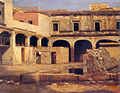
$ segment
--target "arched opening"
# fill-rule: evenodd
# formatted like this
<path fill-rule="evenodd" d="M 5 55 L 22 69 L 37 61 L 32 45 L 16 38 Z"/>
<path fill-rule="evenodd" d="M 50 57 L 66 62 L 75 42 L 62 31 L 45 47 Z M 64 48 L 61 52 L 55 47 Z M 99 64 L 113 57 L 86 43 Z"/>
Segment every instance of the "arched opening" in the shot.
<path fill-rule="evenodd" d="M 10 45 L 10 33 L 9 33 L 5 31 L 1 33 L 0 34 L 0 45 Z"/>
<path fill-rule="evenodd" d="M 68 42 L 64 40 L 58 40 L 53 43 L 53 47 L 68 47 L 69 49 L 69 62 L 71 62 L 71 51 L 69 42 Z"/>
<path fill-rule="evenodd" d="M 83 62 L 83 54 L 86 54 L 86 49 L 91 49 L 92 47 L 92 45 L 89 41 L 85 40 L 80 40 L 76 42 L 74 46 L 74 61 L 77 62 Z"/>
<path fill-rule="evenodd" d="M 96 44 L 96 48 L 98 48 L 104 45 L 100 45 L 103 43 L 107 43 L 105 44 L 110 43 L 117 43 L 117 41 L 107 40 L 99 40 Z"/>
<path fill-rule="evenodd" d="M 16 45 L 19 46 L 25 46 L 25 42 L 26 36 L 23 34 L 17 34 L 16 37 Z"/>
<path fill-rule="evenodd" d="M 48 41 L 50 41 L 46 38 L 43 38 L 41 42 L 41 46 L 44 47 L 48 47 Z"/>
<path fill-rule="evenodd" d="M 35 47 L 37 47 L 37 43 L 38 39 L 36 36 L 32 36 L 30 39 L 30 46 Z"/>

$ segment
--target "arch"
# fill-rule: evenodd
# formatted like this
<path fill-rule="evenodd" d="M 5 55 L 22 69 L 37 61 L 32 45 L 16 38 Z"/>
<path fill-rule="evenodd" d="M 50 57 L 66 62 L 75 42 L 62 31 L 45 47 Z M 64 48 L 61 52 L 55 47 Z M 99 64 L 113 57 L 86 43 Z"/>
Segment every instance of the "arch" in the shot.
<path fill-rule="evenodd" d="M 101 46 L 100 43 L 117 43 L 117 41 L 104 39 L 103 40 L 99 40 L 96 44 L 96 48 L 99 48 Z"/>
<path fill-rule="evenodd" d="M 50 41 L 46 38 L 42 38 L 41 42 L 41 46 L 44 47 L 48 47 L 48 42 Z"/>
<path fill-rule="evenodd" d="M 83 60 L 83 54 L 86 54 L 86 50 L 88 49 L 92 49 L 92 45 L 90 41 L 86 40 L 79 40 L 75 42 L 74 49 L 74 61 L 77 62 L 82 62 Z"/>
<path fill-rule="evenodd" d="M 4 30 L 1 34 L 0 32 L 0 44 L 3 45 L 10 45 L 10 38 L 11 34 L 9 32 L 5 31 Z"/>
<path fill-rule="evenodd" d="M 69 42 L 64 40 L 58 40 L 54 42 L 52 46 L 55 47 L 68 47 L 69 49 L 69 62 L 71 62 L 71 51 Z"/>
<path fill-rule="evenodd" d="M 30 39 L 30 46 L 37 47 L 37 43 L 38 39 L 36 36 L 32 36 Z"/>
<path fill-rule="evenodd" d="M 26 36 L 23 34 L 17 34 L 16 37 L 16 45 L 21 46 L 25 46 L 25 42 Z"/>

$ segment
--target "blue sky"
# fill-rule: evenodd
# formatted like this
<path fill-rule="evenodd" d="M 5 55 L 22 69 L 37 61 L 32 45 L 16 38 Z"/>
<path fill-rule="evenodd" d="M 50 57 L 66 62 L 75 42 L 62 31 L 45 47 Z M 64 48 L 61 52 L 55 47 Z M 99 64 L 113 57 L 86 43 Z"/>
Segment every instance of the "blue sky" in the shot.
<path fill-rule="evenodd" d="M 112 7 L 120 7 L 120 0 L 13 0 L 13 5 L 16 6 L 40 6 L 41 9 L 45 9 L 49 10 L 56 9 L 67 9 L 71 11 L 74 11 L 79 9 L 80 10 L 87 10 L 89 8 L 89 4 L 98 3 L 106 3 L 110 5 Z"/>

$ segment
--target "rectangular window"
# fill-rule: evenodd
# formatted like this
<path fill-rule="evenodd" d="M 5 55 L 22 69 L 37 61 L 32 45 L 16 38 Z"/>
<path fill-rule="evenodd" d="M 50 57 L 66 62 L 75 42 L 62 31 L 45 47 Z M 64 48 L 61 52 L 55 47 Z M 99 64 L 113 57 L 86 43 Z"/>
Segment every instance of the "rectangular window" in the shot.
<path fill-rule="evenodd" d="M 79 23 L 74 23 L 74 31 L 79 31 Z"/>
<path fill-rule="evenodd" d="M 53 31 L 58 31 L 58 23 L 53 23 Z"/>
<path fill-rule="evenodd" d="M 33 22 L 32 21 L 28 21 L 29 24 L 33 24 Z"/>
<path fill-rule="evenodd" d="M 4 23 L 4 3 L 0 2 L 0 23 Z"/>
<path fill-rule="evenodd" d="M 117 22 L 116 25 L 117 30 L 120 30 L 120 22 Z"/>
<path fill-rule="evenodd" d="M 25 21 L 19 20 L 20 22 L 24 22 Z"/>
<path fill-rule="evenodd" d="M 100 22 L 96 22 L 95 25 L 95 31 L 100 31 Z"/>

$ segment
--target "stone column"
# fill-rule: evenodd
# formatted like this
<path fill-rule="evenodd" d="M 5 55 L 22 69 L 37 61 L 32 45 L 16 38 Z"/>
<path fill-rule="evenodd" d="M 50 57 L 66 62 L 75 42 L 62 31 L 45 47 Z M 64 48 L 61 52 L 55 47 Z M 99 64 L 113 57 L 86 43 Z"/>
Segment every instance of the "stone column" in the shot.
<path fill-rule="evenodd" d="M 41 45 L 42 41 L 41 43 L 42 38 L 38 38 L 37 45 L 37 47 L 41 47 Z"/>
<path fill-rule="evenodd" d="M 71 51 L 71 62 L 74 62 L 74 47 L 70 47 Z"/>
<path fill-rule="evenodd" d="M 48 47 L 52 47 L 52 42 L 49 38 L 48 45 Z"/>
<path fill-rule="evenodd" d="M 28 47 L 30 46 L 30 36 L 27 36 L 26 40 L 25 41 L 25 46 Z"/>
<path fill-rule="evenodd" d="M 83 73 L 84 75 L 87 74 L 87 64 L 88 56 L 89 55 L 85 54 L 83 56 Z"/>
<path fill-rule="evenodd" d="M 10 65 L 13 65 L 15 62 L 15 47 L 16 43 L 15 38 L 16 35 L 14 31 L 13 30 L 10 38 L 10 42 L 11 52 L 11 55 L 12 53 Z"/>

